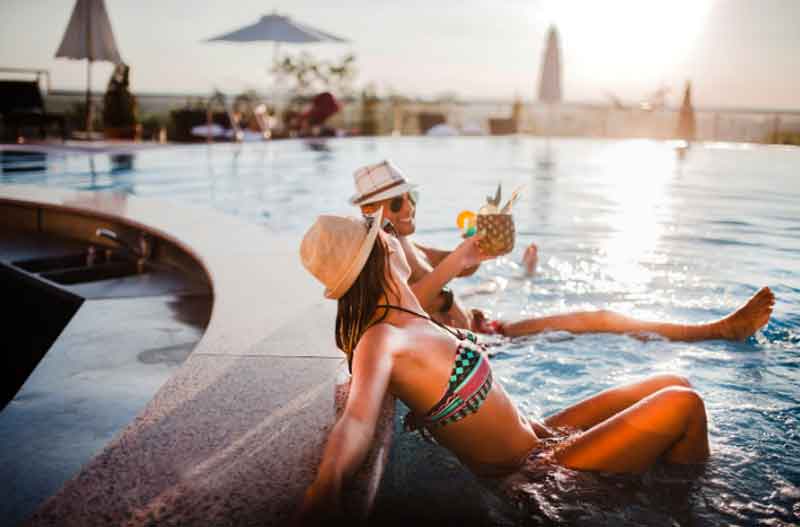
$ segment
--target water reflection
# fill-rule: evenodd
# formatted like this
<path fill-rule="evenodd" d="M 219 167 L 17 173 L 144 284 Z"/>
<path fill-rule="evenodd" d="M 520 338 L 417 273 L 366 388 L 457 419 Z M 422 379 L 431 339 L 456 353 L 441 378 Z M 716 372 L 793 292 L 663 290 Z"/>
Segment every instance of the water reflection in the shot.
<path fill-rule="evenodd" d="M 308 139 L 303 142 L 304 146 L 308 149 L 312 151 L 319 152 L 325 152 L 329 153 L 333 151 L 328 143 L 325 139 Z"/>
<path fill-rule="evenodd" d="M 548 225 L 550 219 L 551 207 L 553 201 L 552 196 L 555 179 L 554 168 L 553 164 L 545 166 L 538 166 L 533 175 L 530 195 L 533 197 L 529 201 L 531 208 L 531 217 L 536 217 L 539 226 L 544 226 Z"/>
<path fill-rule="evenodd" d="M 47 154 L 43 152 L 16 150 L 9 149 L 7 150 L 0 150 L 0 174 L 8 172 L 9 173 L 36 171 L 43 171 L 47 169 Z"/>
<path fill-rule="evenodd" d="M 629 289 L 643 289 L 654 277 L 653 272 L 645 265 L 657 261 L 657 249 L 665 231 L 665 226 L 674 222 L 674 211 L 667 192 L 675 170 L 675 158 L 671 150 L 653 141 L 627 141 L 613 144 L 603 153 L 600 161 L 602 180 L 598 187 L 609 204 L 604 221 L 611 234 L 602 245 L 598 259 L 612 281 Z"/>
<path fill-rule="evenodd" d="M 116 154 L 111 156 L 111 173 L 129 172 L 134 169 L 134 163 L 135 155 L 127 153 L 125 154 Z"/>

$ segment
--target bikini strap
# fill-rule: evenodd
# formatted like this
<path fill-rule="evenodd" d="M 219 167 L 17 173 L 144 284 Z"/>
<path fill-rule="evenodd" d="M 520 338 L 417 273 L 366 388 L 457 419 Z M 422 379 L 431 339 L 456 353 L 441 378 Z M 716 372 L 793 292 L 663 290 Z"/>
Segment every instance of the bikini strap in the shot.
<path fill-rule="evenodd" d="M 375 306 L 378 308 L 395 309 L 430 321 L 447 331 L 459 340 L 466 340 L 464 339 L 473 340 L 468 332 L 465 336 L 465 334 L 457 330 L 455 331 L 446 325 L 428 316 L 400 306 L 389 304 L 379 304 Z"/>

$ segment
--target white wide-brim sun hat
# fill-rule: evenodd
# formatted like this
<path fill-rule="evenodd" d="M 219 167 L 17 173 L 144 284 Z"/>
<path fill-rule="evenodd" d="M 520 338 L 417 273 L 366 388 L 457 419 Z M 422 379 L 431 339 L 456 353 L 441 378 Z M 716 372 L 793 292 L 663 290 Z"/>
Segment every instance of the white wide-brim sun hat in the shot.
<path fill-rule="evenodd" d="M 350 199 L 351 204 L 361 206 L 399 196 L 419 186 L 410 182 L 399 168 L 390 161 L 386 160 L 379 163 L 360 168 L 354 172 L 354 181 L 357 192 Z"/>
<path fill-rule="evenodd" d="M 364 218 L 359 218 L 330 215 L 320 215 L 304 236 L 300 248 L 301 261 L 305 268 L 325 286 L 324 297 L 331 299 L 338 299 L 348 291 L 360 274 L 371 252 L 381 226 L 383 209 L 381 207 L 372 217 L 372 226 L 367 231 Z"/>

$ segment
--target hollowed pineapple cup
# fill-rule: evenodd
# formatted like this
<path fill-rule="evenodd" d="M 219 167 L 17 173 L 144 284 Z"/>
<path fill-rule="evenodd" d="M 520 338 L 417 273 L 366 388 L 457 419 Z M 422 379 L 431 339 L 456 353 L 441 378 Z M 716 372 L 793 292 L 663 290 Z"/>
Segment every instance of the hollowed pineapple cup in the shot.
<path fill-rule="evenodd" d="M 477 233 L 483 234 L 483 238 L 478 242 L 479 247 L 485 254 L 497 256 L 509 253 L 513 250 L 515 241 L 515 228 L 513 218 L 511 214 L 477 214 Z"/>

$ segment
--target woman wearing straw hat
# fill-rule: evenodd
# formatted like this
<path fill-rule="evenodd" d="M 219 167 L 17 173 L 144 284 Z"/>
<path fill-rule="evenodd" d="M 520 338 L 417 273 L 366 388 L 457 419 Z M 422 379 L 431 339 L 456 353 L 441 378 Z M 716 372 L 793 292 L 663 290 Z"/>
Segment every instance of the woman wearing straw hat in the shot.
<path fill-rule="evenodd" d="M 364 458 L 372 440 L 382 400 L 387 390 L 411 408 L 405 427 L 427 433 L 481 477 L 510 478 L 512 474 L 559 464 L 575 469 L 615 472 L 642 472 L 659 459 L 682 464 L 702 463 L 709 455 L 704 402 L 683 378 L 666 374 L 605 391 L 539 422 L 523 417 L 492 374 L 488 360 L 472 334 L 454 331 L 429 319 L 407 282 L 411 271 L 398 240 L 382 231 L 382 212 L 365 220 L 321 215 L 305 235 L 301 245 L 301 259 L 305 267 L 325 286 L 325 297 L 338 300 L 335 334 L 338 347 L 346 354 L 352 373 L 350 392 L 343 414 L 331 431 L 315 481 L 306 492 L 300 516 L 305 522 L 339 512 L 340 491 Z M 473 237 L 463 242 L 435 268 L 431 280 L 444 282 L 462 270 L 484 260 Z"/>

